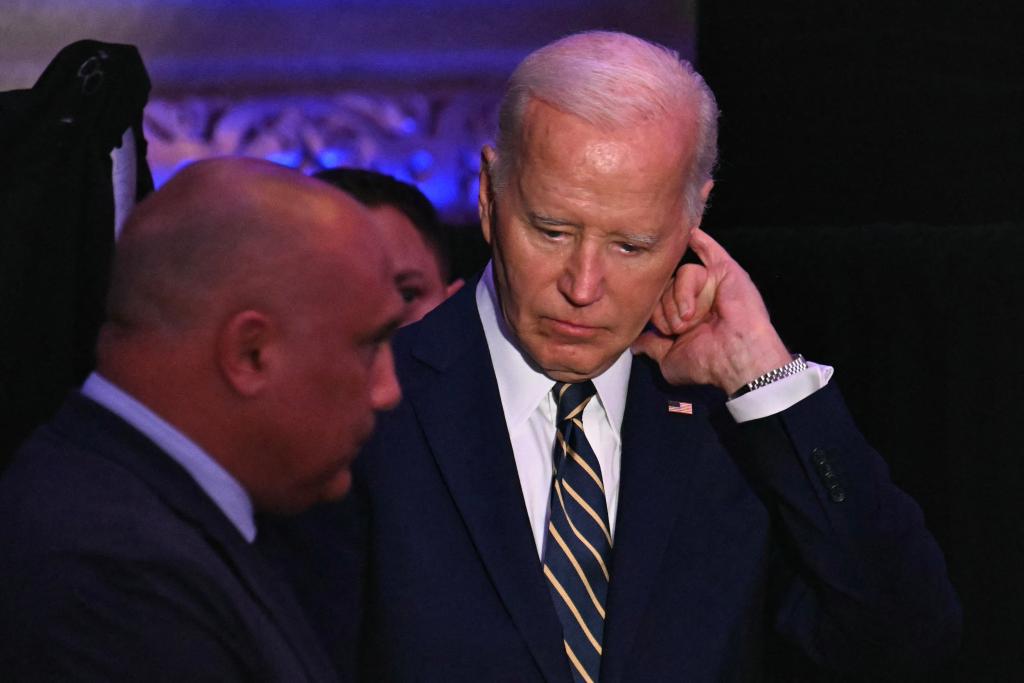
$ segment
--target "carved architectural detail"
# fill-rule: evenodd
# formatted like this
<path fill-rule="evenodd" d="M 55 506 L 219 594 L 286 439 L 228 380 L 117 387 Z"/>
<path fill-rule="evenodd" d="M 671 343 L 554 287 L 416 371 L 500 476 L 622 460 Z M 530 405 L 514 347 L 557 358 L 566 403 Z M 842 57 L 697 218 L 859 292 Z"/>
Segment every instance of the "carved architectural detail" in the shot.
<path fill-rule="evenodd" d="M 309 172 L 343 164 L 374 169 L 417 184 L 438 207 L 443 217 L 450 222 L 475 222 L 480 148 L 494 137 L 499 95 L 490 92 L 458 91 L 434 94 L 418 93 L 386 94 L 350 92 L 320 95 L 310 94 L 234 99 L 223 96 L 154 99 L 145 107 L 144 128 L 149 145 L 148 159 L 158 186 L 178 167 L 188 161 L 216 155 L 240 155 L 262 157 Z"/>

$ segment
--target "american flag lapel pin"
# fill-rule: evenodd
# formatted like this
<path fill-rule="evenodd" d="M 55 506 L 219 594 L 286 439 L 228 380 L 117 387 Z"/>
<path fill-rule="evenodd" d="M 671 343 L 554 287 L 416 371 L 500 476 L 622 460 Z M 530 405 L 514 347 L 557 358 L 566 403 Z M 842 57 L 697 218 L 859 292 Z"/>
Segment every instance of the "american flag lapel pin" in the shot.
<path fill-rule="evenodd" d="M 677 401 L 668 401 L 668 412 L 677 414 L 692 415 L 693 413 L 693 407 L 692 403 Z"/>

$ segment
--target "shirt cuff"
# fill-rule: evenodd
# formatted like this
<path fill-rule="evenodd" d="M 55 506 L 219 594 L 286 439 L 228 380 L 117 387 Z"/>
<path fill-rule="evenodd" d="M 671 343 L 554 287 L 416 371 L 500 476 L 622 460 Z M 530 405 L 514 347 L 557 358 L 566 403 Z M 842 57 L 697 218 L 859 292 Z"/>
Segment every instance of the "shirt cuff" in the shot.
<path fill-rule="evenodd" d="M 830 366 L 808 362 L 808 366 L 805 370 L 762 387 L 726 402 L 726 406 L 736 422 L 740 423 L 766 417 L 783 411 L 827 385 L 835 370 Z"/>

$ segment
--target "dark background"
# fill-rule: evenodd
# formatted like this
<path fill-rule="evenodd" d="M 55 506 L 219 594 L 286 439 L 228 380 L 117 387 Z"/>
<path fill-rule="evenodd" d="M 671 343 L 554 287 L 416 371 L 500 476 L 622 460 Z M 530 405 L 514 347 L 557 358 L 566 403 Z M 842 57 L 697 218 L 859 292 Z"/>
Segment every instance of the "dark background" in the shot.
<path fill-rule="evenodd" d="M 698 67 L 719 99 L 721 163 L 705 224 L 751 272 L 790 348 L 835 366 L 836 378 L 868 439 L 887 457 L 897 482 L 917 498 L 945 552 L 965 610 L 965 644 L 953 662 L 926 680 L 975 682 L 1024 680 L 1024 468 L 1020 429 L 1024 421 L 1024 312 L 1021 262 L 1024 255 L 1024 17 L 1019 3 L 854 0 L 849 2 L 707 0 L 698 6 Z M 835 675 L 793 673 L 786 680 L 843 680 Z"/>
<path fill-rule="evenodd" d="M 1001 0 L 952 1 L 892 0 L 852 0 L 841 3 L 798 0 L 758 3 L 747 0 L 708 0 L 698 5 L 698 68 L 718 97 L 721 111 L 721 162 L 707 227 L 840 224 L 915 221 L 941 225 L 988 223 L 1022 217 L 1024 168 L 1024 16 L 1020 4 Z"/>

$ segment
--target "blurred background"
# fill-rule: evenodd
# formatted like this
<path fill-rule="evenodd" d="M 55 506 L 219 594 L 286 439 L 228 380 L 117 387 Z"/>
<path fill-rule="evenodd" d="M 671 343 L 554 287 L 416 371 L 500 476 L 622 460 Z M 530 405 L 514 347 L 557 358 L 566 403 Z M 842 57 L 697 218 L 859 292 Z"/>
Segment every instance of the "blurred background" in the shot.
<path fill-rule="evenodd" d="M 338 165 L 366 166 L 417 184 L 451 223 L 474 222 L 480 146 L 492 138 L 502 84 L 514 67 L 529 51 L 567 33 L 594 27 L 619 28 L 662 42 L 690 58 L 694 56 L 696 3 L 643 0 L 626 4 L 597 0 L 202 0 L 15 0 L 6 0 L 0 20 L 0 90 L 30 87 L 59 49 L 73 40 L 86 37 L 137 45 L 153 85 L 144 120 L 149 162 L 157 186 L 182 162 L 202 156 L 233 153 L 260 156 L 310 171 Z"/>
<path fill-rule="evenodd" d="M 1024 174 L 1024 64 L 1021 11 L 1012 1 L 853 0 L 842 4 L 792 0 L 764 3 L 739 0 L 366 0 L 4 0 L 0 17 L 0 90 L 30 87 L 60 48 L 85 37 L 138 46 L 153 85 L 145 117 L 150 163 L 157 186 L 184 160 L 214 154 L 255 154 L 309 170 L 341 164 L 368 166 L 417 183 L 453 224 L 475 221 L 475 185 L 480 145 L 492 137 L 496 104 L 504 78 L 526 53 L 568 32 L 594 28 L 624 30 L 664 44 L 696 62 L 720 100 L 722 160 L 708 225 L 827 223 L 904 220 L 950 224 L 1000 221 L 1022 214 L 1020 182 Z"/>
<path fill-rule="evenodd" d="M 916 497 L 945 552 L 965 609 L 964 650 L 928 681 L 1024 681 L 1024 504 L 1024 472 L 1017 433 L 1024 420 L 1024 372 L 1020 336 L 1024 326 L 1024 124 L 1024 8 L 1009 0 L 850 0 L 846 2 L 721 0 L 316 0 L 0 0 L 0 92 L 31 88 L 61 48 L 84 37 L 137 46 L 151 84 L 142 117 L 148 163 L 157 187 L 188 160 L 227 153 L 260 156 L 310 172 L 338 165 L 370 167 L 418 185 L 465 241 L 459 276 L 479 267 L 476 191 L 480 147 L 493 139 L 498 101 L 504 81 L 522 56 L 561 35 L 584 29 L 620 29 L 669 46 L 696 64 L 719 99 L 721 160 L 705 224 L 751 272 L 788 344 L 808 357 L 833 363 L 852 411 L 869 439 L 887 457 L 896 481 Z M 61 333 L 34 333 L 0 360 L 8 388 L 20 371 L 23 385 L 34 385 L 56 355 L 43 345 Z M 779 651 L 774 681 L 840 681 L 843 672 L 819 672 Z M 1 323 L 5 332 L 26 328 L 26 310 L 50 323 L 61 315 L 34 292 Z M 26 159 L 11 160 L 0 147 L 0 164 L 12 184 Z M 62 386 L 88 368 L 87 359 L 61 376 Z M 24 405 L 24 389 L 11 389 L 8 405 Z"/>

